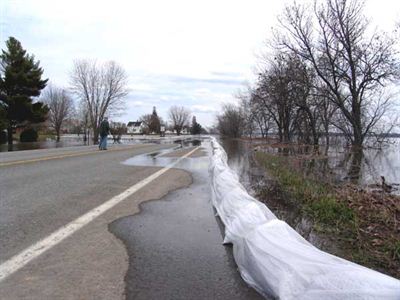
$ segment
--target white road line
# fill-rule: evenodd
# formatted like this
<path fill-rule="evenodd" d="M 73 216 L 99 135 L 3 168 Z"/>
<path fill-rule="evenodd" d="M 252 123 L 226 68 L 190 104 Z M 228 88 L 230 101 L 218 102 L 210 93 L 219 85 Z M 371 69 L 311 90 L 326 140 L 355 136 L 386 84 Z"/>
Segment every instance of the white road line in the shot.
<path fill-rule="evenodd" d="M 137 183 L 118 195 L 114 197 L 62 227 L 43 239 L 14 256 L 0 265 L 0 282 L 12 274 L 20 269 L 31 261 L 56 245 L 69 236 L 83 227 L 108 210 L 150 183 L 173 167 L 183 159 L 189 156 L 196 151 L 200 147 L 197 147 L 174 162 Z"/>

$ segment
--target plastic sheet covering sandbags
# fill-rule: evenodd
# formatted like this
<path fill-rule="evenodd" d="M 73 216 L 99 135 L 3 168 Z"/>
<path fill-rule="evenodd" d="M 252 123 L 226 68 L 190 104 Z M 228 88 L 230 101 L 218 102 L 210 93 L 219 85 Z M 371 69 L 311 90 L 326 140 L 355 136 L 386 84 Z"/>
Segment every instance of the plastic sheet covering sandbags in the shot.
<path fill-rule="evenodd" d="M 224 242 L 233 244 L 234 257 L 242 277 L 251 286 L 267 298 L 290 299 L 392 299 L 400 300 L 400 281 L 396 279 L 321 251 L 309 243 L 287 224 L 277 218 L 266 206 L 250 196 L 239 182 L 237 174 L 228 167 L 226 153 L 216 140 L 212 139 L 213 154 L 211 159 L 210 170 L 213 204 L 225 226 L 225 237 Z"/>

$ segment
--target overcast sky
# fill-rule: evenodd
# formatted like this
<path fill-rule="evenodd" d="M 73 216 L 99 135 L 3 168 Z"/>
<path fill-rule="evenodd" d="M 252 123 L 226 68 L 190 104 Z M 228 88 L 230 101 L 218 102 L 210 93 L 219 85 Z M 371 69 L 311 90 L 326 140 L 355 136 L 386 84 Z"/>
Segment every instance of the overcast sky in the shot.
<path fill-rule="evenodd" d="M 35 54 L 50 81 L 59 86 L 68 87 L 69 75 L 74 59 L 83 58 L 95 59 L 99 61 L 114 60 L 124 67 L 129 76 L 129 84 L 131 91 L 127 99 L 126 113 L 117 119 L 125 122 L 137 120 L 143 113 L 151 113 L 153 105 L 162 117 L 166 119 L 168 108 L 172 105 L 183 105 L 189 108 L 203 126 L 211 126 L 222 103 L 235 101 L 233 96 L 245 83 L 254 81 L 254 67 L 273 26 L 286 1 L 280 0 L 201 0 L 196 1 L 186 0 L 97 1 L 79 0 L 59 1 L 51 0 L 0 0 L 0 34 L 1 48 L 4 48 L 4 41 L 10 36 L 16 37 L 29 52 Z M 367 0 L 366 14 L 372 18 L 373 25 L 386 30 L 391 30 L 396 21 L 400 21 L 400 1 L 380 0 Z"/>

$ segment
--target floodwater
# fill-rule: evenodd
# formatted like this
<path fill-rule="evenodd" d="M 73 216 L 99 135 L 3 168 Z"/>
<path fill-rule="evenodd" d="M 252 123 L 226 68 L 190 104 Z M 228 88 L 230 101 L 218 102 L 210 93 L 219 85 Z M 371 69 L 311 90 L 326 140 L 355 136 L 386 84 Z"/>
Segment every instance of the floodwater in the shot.
<path fill-rule="evenodd" d="M 186 170 L 191 174 L 193 182 L 190 186 L 171 192 L 162 199 L 141 204 L 141 212 L 136 215 L 120 218 L 109 225 L 109 230 L 125 244 L 129 258 L 129 268 L 125 277 L 126 285 L 125 294 L 127 299 L 259 299 L 263 299 L 256 291 L 247 286 L 240 276 L 233 258 L 231 246 L 223 246 L 223 226 L 215 215 L 211 200 L 211 192 L 208 172 L 209 158 L 211 149 L 209 139 L 176 142 L 178 148 L 192 146 L 201 146 L 202 150 L 206 152 L 204 156 L 185 158 L 173 167 Z M 142 166 L 165 166 L 174 162 L 179 158 L 162 156 L 172 150 L 164 150 L 159 152 L 136 156 L 123 162 L 127 165 Z"/>
<path fill-rule="evenodd" d="M 35 142 L 15 142 L 13 145 L 13 151 L 35 150 L 40 149 L 44 149 L 59 148 L 77 146 L 91 145 L 94 144 L 90 141 L 83 141 L 83 135 L 79 136 L 75 135 L 77 136 L 73 136 L 61 137 L 60 143 L 55 140 L 49 138 L 45 141 Z M 8 144 L 0 144 L 0 152 L 8 152 Z"/>
<path fill-rule="evenodd" d="M 382 175 L 385 179 L 386 183 L 393 187 L 392 194 L 400 194 L 400 139 L 396 138 L 391 138 L 390 143 L 381 149 L 367 148 L 362 151 L 354 151 L 342 145 L 342 141 L 338 138 L 332 140 L 332 145 L 327 149 L 322 146 L 319 150 L 319 155 L 313 155 L 314 148 L 310 146 L 300 146 L 296 148 L 262 147 L 262 151 L 272 152 L 276 154 L 290 156 L 295 155 L 299 165 L 304 173 L 311 176 L 315 176 L 328 182 L 335 183 L 349 182 L 358 185 L 363 188 L 371 189 L 371 186 L 379 186 L 382 182 Z"/>
<path fill-rule="evenodd" d="M 33 150 L 40 149 L 44 149 L 59 148 L 77 146 L 93 145 L 92 139 L 88 139 L 87 141 L 84 141 L 83 135 L 65 135 L 61 137 L 60 142 L 56 142 L 56 140 L 48 138 L 46 141 L 34 142 L 27 142 L 23 143 L 19 142 L 15 142 L 13 145 L 13 151 Z M 135 144 L 150 143 L 163 144 L 174 143 L 183 146 L 187 145 L 188 140 L 192 140 L 197 141 L 198 139 L 190 137 L 180 136 L 168 136 L 160 139 L 157 135 L 151 136 L 131 136 L 127 135 L 122 137 L 118 142 L 113 140 L 112 136 L 108 136 L 108 143 L 110 144 L 114 143 L 123 144 Z M 8 152 L 8 144 L 0 144 L 0 152 Z"/>
<path fill-rule="evenodd" d="M 232 169 L 239 175 L 239 179 L 241 183 L 246 189 L 250 195 L 257 198 L 262 189 L 271 187 L 273 179 L 269 177 L 265 170 L 257 164 L 253 157 L 254 147 L 255 145 L 245 141 L 240 140 L 220 139 L 219 142 L 223 147 L 228 157 L 228 166 Z M 312 223 L 299 212 L 300 207 L 294 203 L 292 203 L 283 197 L 282 199 L 277 198 L 271 199 L 262 199 L 271 211 L 280 219 L 285 221 L 304 237 L 316 246 L 322 247 L 325 242 L 317 237 L 312 230 Z"/>
<path fill-rule="evenodd" d="M 307 148 L 301 147 L 295 151 L 282 148 L 259 147 L 260 151 L 269 151 L 281 155 L 293 155 L 300 156 L 299 163 L 304 172 L 314 176 L 338 183 L 349 181 L 367 189 L 371 183 L 380 183 L 380 176 L 384 176 L 393 187 L 392 193 L 399 194 L 396 183 L 400 182 L 400 159 L 399 146 L 395 143 L 383 150 L 369 149 L 364 151 L 361 156 L 350 152 L 342 147 L 332 147 L 329 151 L 327 157 L 311 158 L 312 147 Z M 254 148 L 260 146 L 260 142 L 252 143 L 248 141 L 221 139 L 220 142 L 228 156 L 228 164 L 239 176 L 241 182 L 251 195 L 262 200 L 275 215 L 286 222 L 311 243 L 321 249 L 327 249 L 336 253 L 340 253 L 341 249 L 327 237 L 314 231 L 312 221 L 302 215 L 300 206 L 292 199 L 275 188 L 274 179 L 254 161 Z M 267 194 L 263 196 L 263 190 L 268 190 Z M 273 193 L 274 197 L 268 197 L 268 195 Z"/>

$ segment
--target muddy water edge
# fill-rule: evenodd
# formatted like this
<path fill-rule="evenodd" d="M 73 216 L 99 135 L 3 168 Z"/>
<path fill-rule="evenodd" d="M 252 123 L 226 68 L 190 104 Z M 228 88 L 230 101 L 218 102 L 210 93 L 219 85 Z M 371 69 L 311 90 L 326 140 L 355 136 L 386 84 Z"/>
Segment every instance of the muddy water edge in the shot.
<path fill-rule="evenodd" d="M 274 163 L 264 164 L 260 158 L 260 154 L 269 152 L 266 157 L 279 159 L 291 173 L 291 163 L 292 157 L 282 157 L 264 143 L 241 140 L 221 139 L 220 142 L 227 154 L 229 166 L 237 172 L 242 183 L 252 196 L 265 203 L 278 217 L 286 222 L 315 246 L 327 252 L 395 277 L 400 279 L 400 243 L 398 238 L 400 233 L 400 223 L 398 223 L 400 216 L 400 197 L 377 191 L 369 191 L 363 180 L 358 185 L 344 177 L 337 176 L 337 172 L 333 172 L 329 166 L 328 159 L 317 159 L 313 168 L 303 161 L 296 164 L 297 171 L 301 178 L 325 185 L 328 180 L 328 185 L 335 197 L 340 199 L 338 208 L 342 209 L 344 214 L 349 213 L 349 221 L 334 225 L 320 221 L 305 203 L 281 182 L 274 169 L 280 167 Z M 384 224 L 386 211 L 390 211 L 390 220 Z M 328 166 L 326 171 L 321 174 L 321 170 L 324 165 Z M 310 155 L 306 152 L 299 155 Z M 378 212 L 379 218 L 374 217 Z M 293 161 L 297 162 L 297 156 Z"/>

